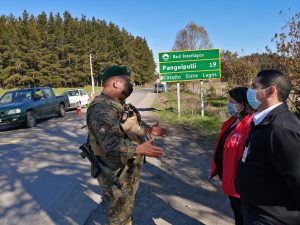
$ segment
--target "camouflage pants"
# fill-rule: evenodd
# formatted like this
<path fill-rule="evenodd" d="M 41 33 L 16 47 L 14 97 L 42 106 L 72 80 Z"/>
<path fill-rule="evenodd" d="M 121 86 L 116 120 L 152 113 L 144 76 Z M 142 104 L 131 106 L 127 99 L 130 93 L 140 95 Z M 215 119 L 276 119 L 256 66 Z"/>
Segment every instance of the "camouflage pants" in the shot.
<path fill-rule="evenodd" d="M 141 165 L 130 165 L 127 171 L 119 178 L 124 188 L 127 192 L 125 196 L 115 185 L 111 185 L 105 178 L 100 175 L 98 178 L 98 181 L 101 188 L 104 196 L 108 202 L 107 225 L 128 225 L 132 224 L 131 222 L 131 218 L 133 210 L 135 197 L 139 182 L 140 173 L 140 169 Z"/>

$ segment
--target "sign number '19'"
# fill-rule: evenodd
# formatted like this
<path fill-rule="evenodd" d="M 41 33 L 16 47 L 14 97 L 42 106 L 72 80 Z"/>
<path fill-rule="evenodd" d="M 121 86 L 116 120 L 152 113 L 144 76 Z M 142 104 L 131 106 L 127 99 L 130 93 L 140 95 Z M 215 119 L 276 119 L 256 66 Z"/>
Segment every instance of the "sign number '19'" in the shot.
<path fill-rule="evenodd" d="M 213 68 L 217 66 L 217 63 L 215 62 L 210 62 L 209 65 L 210 68 Z"/>

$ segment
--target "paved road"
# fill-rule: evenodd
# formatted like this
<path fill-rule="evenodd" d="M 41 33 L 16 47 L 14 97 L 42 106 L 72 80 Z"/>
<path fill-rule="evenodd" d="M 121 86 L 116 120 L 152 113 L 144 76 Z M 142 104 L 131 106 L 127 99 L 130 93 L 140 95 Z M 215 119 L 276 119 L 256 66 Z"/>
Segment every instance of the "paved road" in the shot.
<path fill-rule="evenodd" d="M 95 180 L 90 177 L 89 162 L 80 158 L 78 146 L 84 142 L 86 137 L 86 129 L 80 129 L 85 122 L 85 112 L 80 116 L 76 116 L 75 111 L 71 111 L 63 118 L 51 118 L 41 121 L 35 128 L 27 129 L 20 127 L 0 127 L 0 224 L 10 225 L 19 224 L 30 225 L 41 224 L 45 225 L 60 224 L 84 224 L 92 210 L 96 208 L 101 199 L 98 186 Z M 149 90 L 139 90 L 139 94 L 134 94 L 129 100 L 135 104 L 139 104 L 148 98 Z"/>
<path fill-rule="evenodd" d="M 96 186 L 89 176 L 88 165 L 85 161 L 80 158 L 78 147 L 84 141 L 85 131 L 80 129 L 84 121 L 84 116 L 76 117 L 75 112 L 67 112 L 66 118 L 54 118 L 42 121 L 37 127 L 30 129 L 17 128 L 7 131 L 0 132 L 0 184 L 1 188 L 0 199 L 0 224 L 19 224 L 30 225 L 41 224 L 45 225 L 58 224 L 83 224 L 90 210 L 94 208 L 98 199 Z M 81 207 L 81 203 L 85 208 Z"/>
<path fill-rule="evenodd" d="M 89 164 L 86 160 L 82 160 L 79 155 L 78 146 L 85 141 L 86 131 L 80 128 L 85 121 L 85 113 L 81 116 L 76 116 L 74 111 L 70 111 L 65 118 L 53 118 L 40 122 L 36 128 L 28 129 L 19 128 L 0 131 L 0 225 L 9 225 L 20 224 L 25 225 L 80 224 L 104 224 L 105 209 L 98 204 L 101 200 L 101 193 L 95 180 L 90 177 Z M 181 128 L 170 127 L 171 135 L 163 140 L 157 140 L 158 144 L 167 147 L 167 156 L 160 160 L 154 159 L 148 159 L 148 163 L 144 167 L 135 209 L 134 216 L 137 225 L 164 224 L 184 224 L 188 225 L 197 224 L 232 224 L 231 214 L 228 201 L 221 193 L 218 182 L 208 182 L 207 178 L 211 154 L 211 144 L 197 134 Z M 145 119 L 150 123 L 154 123 L 151 113 L 151 107 L 155 94 L 149 89 L 142 89 L 132 95 L 129 100 L 140 109 Z"/>

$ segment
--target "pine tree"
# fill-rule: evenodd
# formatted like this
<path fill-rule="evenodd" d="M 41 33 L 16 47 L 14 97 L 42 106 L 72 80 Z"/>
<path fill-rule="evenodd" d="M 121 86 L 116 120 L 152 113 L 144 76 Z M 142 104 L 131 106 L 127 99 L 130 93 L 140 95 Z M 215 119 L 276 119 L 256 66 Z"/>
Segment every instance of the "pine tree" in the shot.
<path fill-rule="evenodd" d="M 0 17 L 0 87 L 26 87 L 33 86 L 52 85 L 56 87 L 69 87 L 82 86 L 90 83 L 90 72 L 89 55 L 93 54 L 93 68 L 94 74 L 100 82 L 102 71 L 109 65 L 127 65 L 132 69 L 133 81 L 137 83 L 144 83 L 154 78 L 154 70 L 155 66 L 152 53 L 149 49 L 146 40 L 140 37 L 135 37 L 128 33 L 124 28 L 120 28 L 111 22 L 107 23 L 106 21 L 93 18 L 89 21 L 84 15 L 79 19 L 74 17 L 66 10 L 62 16 L 58 13 L 54 15 L 51 11 L 48 17 L 45 11 L 36 16 L 30 15 L 25 10 L 22 15 L 17 19 L 12 15 Z"/>

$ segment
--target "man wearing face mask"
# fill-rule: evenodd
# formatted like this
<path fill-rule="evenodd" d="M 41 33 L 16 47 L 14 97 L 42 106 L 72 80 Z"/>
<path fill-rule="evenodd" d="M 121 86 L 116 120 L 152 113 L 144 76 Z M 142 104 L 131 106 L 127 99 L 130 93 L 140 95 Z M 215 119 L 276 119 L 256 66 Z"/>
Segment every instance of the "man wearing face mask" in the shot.
<path fill-rule="evenodd" d="M 134 106 L 125 103 L 125 99 L 133 92 L 133 86 L 130 82 L 130 70 L 125 66 L 111 66 L 105 70 L 102 78 L 104 87 L 102 93 L 93 100 L 87 111 L 87 123 L 89 131 L 89 142 L 94 153 L 98 157 L 100 157 L 122 184 L 125 191 L 124 193 L 114 185 L 112 185 L 106 177 L 100 172 L 97 178 L 102 190 L 104 196 L 108 202 L 107 225 L 123 225 L 132 224 L 131 219 L 134 203 L 135 195 L 138 187 L 141 165 L 144 160 L 144 156 L 155 157 L 162 157 L 164 153 L 163 149 L 157 146 L 153 145 L 153 138 L 149 137 L 149 134 L 159 136 L 166 134 L 166 130 L 156 125 L 150 127 L 142 121 L 140 115 Z"/>
<path fill-rule="evenodd" d="M 211 178 L 218 175 L 222 182 L 222 187 L 223 191 L 229 198 L 232 209 L 234 213 L 235 221 L 235 225 L 242 225 L 243 221 L 241 207 L 240 195 L 236 191 L 234 185 L 238 162 L 240 160 L 245 142 L 248 136 L 250 129 L 250 123 L 252 119 L 252 110 L 248 103 L 246 95 L 247 91 L 247 87 L 237 87 L 228 91 L 229 98 L 228 106 L 227 104 L 228 111 L 231 116 L 228 120 L 224 122 L 217 140 L 211 171 Z"/>
<path fill-rule="evenodd" d="M 291 88 L 290 82 L 284 74 L 276 70 L 264 70 L 258 73 L 252 84 L 252 88 L 248 88 L 247 95 L 249 103 L 256 111 L 253 117 L 253 125 L 246 143 L 241 161 L 239 163 L 236 181 L 236 189 L 241 196 L 244 224 L 281 224 L 300 225 L 300 123 L 296 116 L 289 111 L 286 101 L 289 95 Z"/>

